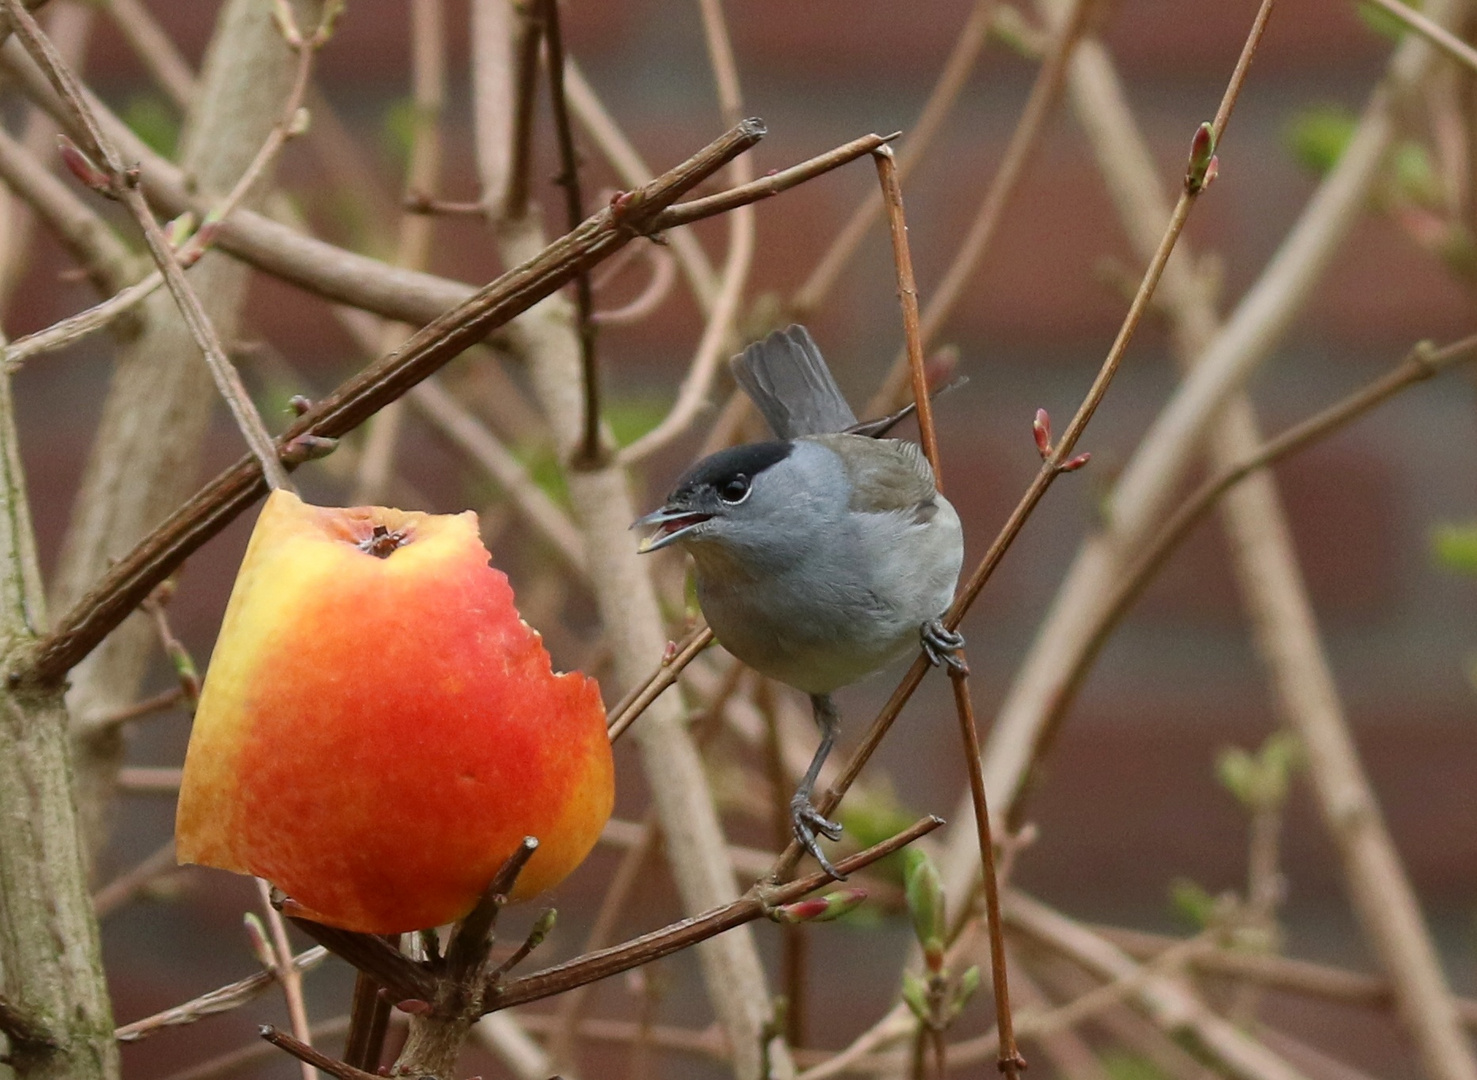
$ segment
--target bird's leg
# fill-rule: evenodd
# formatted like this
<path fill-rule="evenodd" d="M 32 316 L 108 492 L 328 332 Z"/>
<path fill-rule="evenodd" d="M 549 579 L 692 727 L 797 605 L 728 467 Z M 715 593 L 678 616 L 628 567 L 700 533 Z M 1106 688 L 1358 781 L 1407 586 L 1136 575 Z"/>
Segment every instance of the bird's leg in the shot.
<path fill-rule="evenodd" d="M 822 869 L 838 880 L 846 879 L 832 865 L 821 850 L 816 838 L 817 832 L 834 841 L 839 839 L 842 832 L 842 825 L 823 817 L 812 803 L 812 794 L 821 769 L 835 742 L 839 727 L 839 715 L 830 694 L 812 694 L 811 698 L 814 718 L 821 735 L 821 741 L 803 779 L 790 804 L 792 828 L 795 836 L 803 848 L 816 858 Z"/>
<path fill-rule="evenodd" d="M 923 650 L 931 664 L 936 667 L 943 664 L 956 671 L 966 670 L 964 661 L 957 653 L 966 645 L 963 635 L 956 631 L 951 631 L 946 628 L 941 619 L 934 619 L 920 625 L 920 636 Z"/>

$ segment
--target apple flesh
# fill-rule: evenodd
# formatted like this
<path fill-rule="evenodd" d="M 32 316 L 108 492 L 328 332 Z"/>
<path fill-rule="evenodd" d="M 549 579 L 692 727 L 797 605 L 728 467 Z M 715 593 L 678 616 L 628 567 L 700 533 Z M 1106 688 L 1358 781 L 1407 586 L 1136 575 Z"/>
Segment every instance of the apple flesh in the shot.
<path fill-rule="evenodd" d="M 464 916 L 524 836 L 536 837 L 540 846 L 519 878 L 513 898 L 530 896 L 558 884 L 590 851 L 613 807 L 613 767 L 598 686 L 582 673 L 554 674 L 538 634 L 519 618 L 506 576 L 491 566 L 472 512 L 443 516 L 374 507 L 320 509 L 280 490 L 265 502 L 230 598 L 194 720 L 177 812 L 178 859 L 267 878 L 321 922 L 357 931 L 386 934 L 440 925 Z"/>

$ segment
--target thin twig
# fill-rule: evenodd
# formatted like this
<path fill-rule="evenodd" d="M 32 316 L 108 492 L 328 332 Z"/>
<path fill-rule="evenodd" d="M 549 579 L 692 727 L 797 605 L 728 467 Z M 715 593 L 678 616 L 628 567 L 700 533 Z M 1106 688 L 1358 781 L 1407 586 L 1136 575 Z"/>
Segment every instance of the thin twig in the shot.
<path fill-rule="evenodd" d="M 117 781 L 119 788 L 125 792 L 159 794 L 178 794 L 182 781 L 182 769 L 178 767 L 158 767 L 124 766 L 119 770 Z"/>
<path fill-rule="evenodd" d="M 599 908 L 583 943 L 582 953 L 590 953 L 606 947 L 611 943 L 618 922 L 636 886 L 641 880 L 647 864 L 658 848 L 659 836 L 655 815 L 648 813 L 637 842 L 627 849 L 610 880 Z M 550 1054 L 560 1067 L 576 1068 L 576 1036 L 590 997 L 588 988 L 579 987 L 562 996 L 557 1013 L 559 1021 L 550 1044 Z"/>
<path fill-rule="evenodd" d="M 898 138 L 900 133 L 895 132 L 885 136 L 870 134 L 866 135 L 787 168 L 708 196 L 676 204 L 656 217 L 652 225 L 653 232 L 660 232 L 708 218 L 771 197 L 859 158 Z"/>
<path fill-rule="evenodd" d="M 1000 1072 L 1015 1080 L 1027 1065 L 1017 1046 L 1010 1003 L 999 886 L 996 872 L 990 816 L 980 760 L 979 740 L 968 684 L 968 668 L 961 665 L 950 669 L 949 675 L 953 688 L 975 813 L 984 883 L 988 937 L 997 1026 L 999 1052 L 997 1065 Z"/>
<path fill-rule="evenodd" d="M 1095 660 L 1120 621 L 1171 553 L 1227 492 L 1252 474 L 1286 458 L 1331 435 L 1405 389 L 1431 378 L 1447 368 L 1477 359 L 1477 335 L 1436 350 L 1424 343 L 1416 346 L 1394 370 L 1266 442 L 1244 460 L 1207 479 L 1178 509 L 1126 567 L 1104 604 L 1086 648 L 1074 659 L 1046 713 L 1046 731 L 1056 730 Z"/>
<path fill-rule="evenodd" d="M 818 872 L 762 892 L 756 887 L 735 901 L 612 948 L 602 950 L 500 985 L 491 995 L 489 1007 L 500 1009 L 547 997 L 664 957 L 715 935 L 761 917 L 774 907 L 792 902 L 836 879 L 823 872 Z M 844 875 L 863 868 L 938 828 L 944 822 L 935 817 L 926 817 L 889 839 L 837 862 L 837 869 Z"/>
<path fill-rule="evenodd" d="M 293 955 L 281 914 L 272 904 L 271 886 L 263 879 L 257 877 L 256 882 L 270 933 L 270 946 L 274 961 L 273 973 L 281 986 L 286 1003 L 290 1022 L 295 1037 L 305 1045 L 311 1045 L 311 1032 L 302 990 L 301 972 L 293 962 Z M 316 1080 L 316 1073 L 312 1065 L 304 1061 L 302 1067 L 303 1080 Z"/>
<path fill-rule="evenodd" d="M 139 863 L 110 881 L 93 894 L 93 909 L 97 918 L 101 919 L 130 900 L 153 881 L 164 874 L 173 872 L 177 867 L 174 842 L 172 838 Z"/>
<path fill-rule="evenodd" d="M 1047 121 L 1061 93 L 1071 58 L 1096 0 L 1073 0 L 1072 14 L 1054 37 L 1052 48 L 1044 60 L 998 168 L 963 242 L 936 289 L 922 316 L 920 329 L 921 347 L 928 348 L 953 309 L 988 248 L 1007 205 L 1040 142 Z M 869 405 L 868 415 L 886 413 L 900 403 L 908 378 L 908 360 L 906 352 L 900 353 L 884 383 Z"/>
<path fill-rule="evenodd" d="M 275 972 L 262 971 L 152 1015 L 115 1028 L 114 1038 L 123 1043 L 139 1041 L 170 1027 L 192 1024 L 207 1017 L 236 1009 L 260 996 L 273 986 L 277 979 Z M 300 973 L 316 968 L 329 954 L 327 948 L 315 946 L 291 958 L 293 968 Z"/>
<path fill-rule="evenodd" d="M 541 9 L 548 61 L 551 105 L 561 166 L 557 182 L 564 189 L 568 229 L 573 229 L 583 218 L 583 204 L 578 175 L 579 163 L 574 144 L 564 87 L 565 60 L 559 11 L 557 0 L 542 0 Z M 581 445 L 574 458 L 577 466 L 592 467 L 598 463 L 604 452 L 601 439 L 600 390 L 595 341 L 592 291 L 588 271 L 575 276 L 576 326 L 580 348 L 584 390 Z"/>
<path fill-rule="evenodd" d="M 340 1080 L 379 1080 L 379 1074 L 365 1071 L 336 1060 L 316 1050 L 310 1045 L 279 1031 L 271 1025 L 262 1025 L 258 1032 L 265 1041 L 284 1050 L 303 1064 L 305 1071 L 321 1070 Z"/>
<path fill-rule="evenodd" d="M 1367 0 L 1408 26 L 1426 38 L 1449 56 L 1473 71 L 1477 73 L 1477 50 L 1448 30 L 1418 11 L 1397 0 Z"/>
<path fill-rule="evenodd" d="M 904 327 L 905 349 L 923 451 L 933 471 L 936 489 L 942 490 L 943 482 L 938 443 L 933 420 L 932 407 L 924 366 L 923 346 L 919 322 L 919 303 L 896 160 L 890 147 L 883 146 L 872 152 L 887 213 Z"/>
<path fill-rule="evenodd" d="M 676 682 L 685 666 L 715 640 L 710 628 L 704 626 L 694 629 L 683 642 L 673 648 L 670 659 L 665 659 L 645 684 L 635 687 L 627 699 L 618 704 L 607 719 L 608 733 L 611 742 L 616 741 L 653 701 Z"/>
<path fill-rule="evenodd" d="M 747 201 L 734 206 L 728 220 L 728 245 L 723 268 L 698 347 L 682 381 L 673 407 L 657 426 L 623 449 L 616 460 L 625 466 L 638 462 L 682 434 L 708 404 L 708 394 L 726 353 L 730 353 L 744 288 L 752 265 L 756 238 L 756 218 L 752 206 Z M 742 98 L 732 45 L 719 0 L 698 0 L 703 22 L 705 39 L 722 115 L 726 120 L 741 116 Z M 729 192 L 744 188 L 753 177 L 752 162 L 747 157 L 735 159 L 728 169 Z"/>
<path fill-rule="evenodd" d="M 998 0 L 976 0 L 950 55 L 946 60 L 928 99 L 902 144 L 897 163 L 898 181 L 903 182 L 921 159 L 960 95 L 988 38 L 990 28 L 1000 7 Z M 794 294 L 789 306 L 796 321 L 803 321 L 819 307 L 884 208 L 880 192 L 869 191 L 858 204 L 850 217 L 804 283 Z"/>
<path fill-rule="evenodd" d="M 644 255 L 651 269 L 651 275 L 644 289 L 633 299 L 617 308 L 595 311 L 592 316 L 593 321 L 602 326 L 624 325 L 641 321 L 656 311 L 668 296 L 676 279 L 676 262 L 668 250 L 653 244 L 626 250 L 639 252 Z"/>
<path fill-rule="evenodd" d="M 512 110 L 505 108 L 499 94 L 479 90 L 476 96 L 478 109 L 493 107 L 499 118 L 511 116 L 511 125 L 505 140 L 478 140 L 478 154 L 497 148 L 501 157 L 504 148 L 491 146 L 497 142 L 504 142 L 506 155 L 501 190 L 494 190 L 497 184 L 490 184 L 482 194 L 482 203 L 499 217 L 516 220 L 526 216 L 530 188 L 531 152 L 540 58 L 545 20 L 533 10 L 542 7 L 538 0 L 518 0 L 508 5 L 501 0 L 491 0 L 509 9 L 504 12 L 488 13 L 483 11 L 483 0 L 477 0 L 474 9 L 476 19 L 515 17 L 519 22 L 517 33 L 513 37 Z M 474 63 L 485 64 L 485 49 L 475 52 Z M 479 113 L 478 124 L 488 123 L 490 118 Z"/>
<path fill-rule="evenodd" d="M 498 916 L 521 873 L 538 848 L 538 840 L 526 836 L 501 866 L 474 907 L 455 927 L 446 954 L 446 976 L 454 984 L 465 984 L 486 962 Z"/>

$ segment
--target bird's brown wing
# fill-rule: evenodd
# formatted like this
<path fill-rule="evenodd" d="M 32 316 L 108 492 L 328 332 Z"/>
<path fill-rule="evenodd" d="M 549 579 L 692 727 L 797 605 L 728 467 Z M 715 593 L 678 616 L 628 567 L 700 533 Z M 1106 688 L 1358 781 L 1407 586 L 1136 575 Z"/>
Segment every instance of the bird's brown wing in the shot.
<path fill-rule="evenodd" d="M 901 440 L 875 439 L 859 435 L 835 434 L 814 436 L 813 440 L 836 451 L 846 467 L 852 486 L 850 509 L 860 512 L 894 512 L 911 513 L 925 519 L 933 515 L 936 487 L 932 471 L 920 447 L 915 443 Z"/>

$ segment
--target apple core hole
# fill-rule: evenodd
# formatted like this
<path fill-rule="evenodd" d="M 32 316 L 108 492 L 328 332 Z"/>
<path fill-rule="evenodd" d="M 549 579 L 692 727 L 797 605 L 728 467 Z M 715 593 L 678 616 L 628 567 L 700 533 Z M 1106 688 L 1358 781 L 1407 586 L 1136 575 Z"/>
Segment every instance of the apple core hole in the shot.
<path fill-rule="evenodd" d="M 386 526 L 376 524 L 373 528 L 370 536 L 359 542 L 358 546 L 361 550 L 378 558 L 386 559 L 396 550 L 410 542 L 408 534 L 401 530 L 391 531 Z"/>

